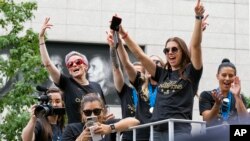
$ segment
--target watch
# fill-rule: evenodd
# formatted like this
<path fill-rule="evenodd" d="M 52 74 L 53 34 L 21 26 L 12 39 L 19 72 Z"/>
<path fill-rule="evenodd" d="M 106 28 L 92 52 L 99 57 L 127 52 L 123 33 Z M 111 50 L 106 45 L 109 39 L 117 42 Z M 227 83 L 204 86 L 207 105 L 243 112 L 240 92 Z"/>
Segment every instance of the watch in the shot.
<path fill-rule="evenodd" d="M 116 130 L 114 129 L 116 129 L 114 125 L 115 124 L 110 124 L 111 132 L 112 133 L 116 132 Z"/>

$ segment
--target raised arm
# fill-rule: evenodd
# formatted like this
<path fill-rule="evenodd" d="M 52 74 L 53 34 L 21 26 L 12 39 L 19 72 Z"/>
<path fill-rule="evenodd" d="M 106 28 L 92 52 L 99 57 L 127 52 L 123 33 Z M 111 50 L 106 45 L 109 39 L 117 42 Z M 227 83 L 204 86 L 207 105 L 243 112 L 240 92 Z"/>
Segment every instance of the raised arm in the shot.
<path fill-rule="evenodd" d="M 121 92 L 122 88 L 124 84 L 124 80 L 122 72 L 120 66 L 119 60 L 117 55 L 117 51 L 114 46 L 114 43 L 113 38 L 111 34 L 112 33 L 107 33 L 107 41 L 110 47 L 110 56 L 112 64 L 112 70 L 114 82 L 115 87 L 118 92 Z M 118 46 L 118 48 L 122 48 L 119 46 Z M 122 44 L 118 44 L 120 45 Z"/>
<path fill-rule="evenodd" d="M 246 108 L 242 100 L 241 93 L 240 95 L 241 88 L 241 84 L 238 76 L 236 76 L 232 85 L 230 89 L 231 93 L 232 92 L 236 102 L 235 103 L 235 107 L 237 110 L 238 115 L 241 117 L 247 117 L 248 115 L 248 113 Z"/>
<path fill-rule="evenodd" d="M 35 117 L 34 112 L 35 106 L 32 106 L 31 110 L 32 110 L 30 119 L 27 124 L 23 129 L 22 132 L 21 137 L 23 141 L 34 141 L 35 139 L 35 134 L 34 134 L 36 122 L 37 120 L 36 115 Z"/>
<path fill-rule="evenodd" d="M 203 6 L 200 1 L 201 0 L 197 0 L 197 3 L 194 10 L 195 10 L 195 15 L 196 13 L 195 20 L 194 30 L 193 32 L 190 44 L 190 47 L 191 61 L 193 65 L 197 70 L 202 68 L 202 53 L 201 49 L 202 35 L 202 19 L 204 18 L 204 14 L 205 10 Z"/>
<path fill-rule="evenodd" d="M 54 82 L 54 83 L 59 84 L 60 76 L 60 72 L 52 62 L 50 58 L 46 47 L 45 40 L 45 35 L 46 29 L 53 27 L 51 26 L 53 25 L 49 23 L 50 18 L 46 18 L 44 22 L 41 30 L 39 36 L 39 42 L 41 58 L 44 65 L 52 78 Z"/>
<path fill-rule="evenodd" d="M 156 66 L 152 60 L 151 60 L 149 56 L 147 56 L 135 41 L 129 36 L 127 32 L 125 32 L 125 31 L 121 25 L 120 26 L 119 33 L 122 37 L 122 39 L 123 39 L 130 50 L 135 56 L 142 64 L 147 71 L 154 77 L 155 76 Z M 122 58 L 121 60 L 123 60 Z"/>
<path fill-rule="evenodd" d="M 119 47 L 117 48 L 118 54 L 120 58 L 120 60 L 125 69 L 126 73 L 127 72 L 129 79 L 132 83 L 134 82 L 136 78 L 137 72 L 130 60 L 126 50 L 125 49 L 124 45 L 123 45 L 121 40 L 119 37 Z"/>

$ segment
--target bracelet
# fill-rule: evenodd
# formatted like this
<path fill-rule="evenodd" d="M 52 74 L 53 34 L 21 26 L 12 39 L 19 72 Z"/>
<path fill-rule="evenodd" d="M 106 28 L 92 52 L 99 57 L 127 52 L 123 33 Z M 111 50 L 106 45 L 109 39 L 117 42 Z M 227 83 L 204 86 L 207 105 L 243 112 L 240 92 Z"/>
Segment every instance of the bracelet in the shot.
<path fill-rule="evenodd" d="M 44 45 L 46 43 L 42 42 L 44 43 L 40 43 L 39 45 Z"/>
<path fill-rule="evenodd" d="M 122 39 L 124 39 L 128 36 L 128 32 L 127 31 L 123 37 L 122 35 Z"/>
<path fill-rule="evenodd" d="M 197 15 L 194 17 L 198 20 L 201 20 L 205 17 L 202 15 Z"/>

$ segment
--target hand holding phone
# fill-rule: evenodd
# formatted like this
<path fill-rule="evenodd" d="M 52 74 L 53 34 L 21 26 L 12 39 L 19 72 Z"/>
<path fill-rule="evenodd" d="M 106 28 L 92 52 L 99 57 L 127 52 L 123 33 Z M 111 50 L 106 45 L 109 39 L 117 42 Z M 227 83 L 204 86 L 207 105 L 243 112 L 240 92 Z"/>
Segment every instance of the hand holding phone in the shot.
<path fill-rule="evenodd" d="M 97 116 L 89 116 L 88 118 L 87 116 L 86 127 L 90 127 L 95 125 L 98 121 L 97 120 Z"/>
<path fill-rule="evenodd" d="M 90 131 L 92 137 L 92 141 L 98 141 L 102 140 L 102 138 L 101 134 L 95 134 L 94 132 L 96 128 L 98 125 L 97 126 L 98 119 L 97 121 L 97 116 L 89 116 L 91 117 L 87 117 L 86 126 L 87 127 L 91 130 Z"/>
<path fill-rule="evenodd" d="M 116 16 L 113 16 L 112 19 L 111 23 L 110 28 L 115 31 L 119 31 L 119 26 L 121 23 L 122 19 Z"/>

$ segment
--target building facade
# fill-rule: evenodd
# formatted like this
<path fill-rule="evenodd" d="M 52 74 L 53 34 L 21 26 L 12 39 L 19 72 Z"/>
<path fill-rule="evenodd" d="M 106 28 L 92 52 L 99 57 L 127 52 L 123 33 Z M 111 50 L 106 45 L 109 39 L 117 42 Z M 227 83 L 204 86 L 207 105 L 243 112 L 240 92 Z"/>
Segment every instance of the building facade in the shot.
<path fill-rule="evenodd" d="M 157 54 L 165 60 L 165 56 L 162 51 L 166 41 L 169 37 L 176 36 L 183 38 L 188 45 L 194 25 L 195 18 L 194 7 L 197 0 L 90 0 L 39 0 L 38 3 L 38 9 L 35 13 L 35 18 L 31 22 L 27 23 L 27 27 L 32 27 L 35 31 L 39 32 L 45 17 L 50 17 L 53 28 L 47 31 L 49 41 L 85 43 L 102 44 L 106 44 L 106 33 L 109 29 L 109 22 L 115 13 L 122 18 L 122 24 L 135 41 L 139 44 L 145 46 L 145 52 L 149 55 Z M 202 44 L 203 60 L 204 64 L 203 73 L 200 83 L 198 95 L 201 91 L 215 89 L 218 85 L 216 75 L 217 69 L 223 58 L 228 58 L 236 65 L 238 75 L 241 79 L 242 91 L 246 96 L 250 96 L 250 69 L 249 32 L 249 0 L 201 0 L 209 16 L 207 20 L 208 24 L 207 29 L 204 31 Z M 198 107 L 198 99 L 196 96 L 195 100 L 193 116 L 194 120 L 201 120 Z"/>

